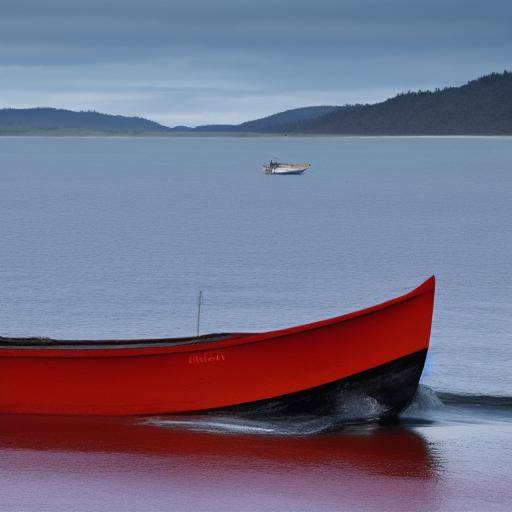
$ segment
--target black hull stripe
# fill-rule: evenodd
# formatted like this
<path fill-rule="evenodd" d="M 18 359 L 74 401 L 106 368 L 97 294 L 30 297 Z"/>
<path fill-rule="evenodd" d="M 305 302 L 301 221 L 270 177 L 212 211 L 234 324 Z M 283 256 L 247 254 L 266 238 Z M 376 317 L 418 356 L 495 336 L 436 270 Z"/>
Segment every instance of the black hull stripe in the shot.
<path fill-rule="evenodd" d="M 259 401 L 216 409 L 211 411 L 217 413 L 235 413 L 250 417 L 272 414 L 286 415 L 307 414 L 324 415 L 335 414 L 339 409 L 341 400 L 356 400 L 360 397 L 368 397 L 376 401 L 379 405 L 379 417 L 383 418 L 396 415 L 409 405 L 416 392 L 424 365 L 427 353 L 425 349 L 400 358 L 379 366 L 339 380 L 334 382 L 306 390 Z"/>

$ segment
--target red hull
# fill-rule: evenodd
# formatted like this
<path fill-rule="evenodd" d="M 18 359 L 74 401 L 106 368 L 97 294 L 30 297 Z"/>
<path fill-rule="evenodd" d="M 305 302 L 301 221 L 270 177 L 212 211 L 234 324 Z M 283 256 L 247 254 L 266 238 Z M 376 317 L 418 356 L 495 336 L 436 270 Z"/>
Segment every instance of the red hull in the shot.
<path fill-rule="evenodd" d="M 256 334 L 236 334 L 213 341 L 205 341 L 178 343 L 172 341 L 152 340 L 117 342 L 75 342 L 18 346 L 15 339 L 4 339 L 0 346 L 0 413 L 119 415 L 136 415 L 192 412 L 250 403 L 296 393 L 353 378 L 416 353 L 425 353 L 428 348 L 434 300 L 435 280 L 433 276 L 412 292 L 379 305 L 342 316 L 292 328 Z M 415 377 L 414 390 L 421 372 L 421 366 Z"/>

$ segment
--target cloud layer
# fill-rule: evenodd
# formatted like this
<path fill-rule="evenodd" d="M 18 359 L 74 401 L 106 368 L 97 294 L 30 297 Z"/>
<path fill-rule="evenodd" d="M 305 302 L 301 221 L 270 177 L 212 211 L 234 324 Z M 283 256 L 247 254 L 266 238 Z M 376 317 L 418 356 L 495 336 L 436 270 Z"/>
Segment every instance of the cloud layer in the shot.
<path fill-rule="evenodd" d="M 0 106 L 51 106 L 140 115 L 171 125 L 242 121 L 296 106 L 377 101 L 402 90 L 460 84 L 479 75 L 512 67 L 512 3 L 508 0 L 315 0 L 258 0 L 144 0 L 3 0 L 0 5 Z"/>

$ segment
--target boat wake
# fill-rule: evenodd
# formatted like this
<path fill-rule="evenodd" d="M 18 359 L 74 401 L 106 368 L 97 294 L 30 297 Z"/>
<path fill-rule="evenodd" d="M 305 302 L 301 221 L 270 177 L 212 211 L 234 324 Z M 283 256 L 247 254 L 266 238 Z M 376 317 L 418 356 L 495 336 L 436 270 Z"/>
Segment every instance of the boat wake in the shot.
<path fill-rule="evenodd" d="M 363 394 L 352 393 L 341 393 L 336 398 L 336 410 L 332 413 L 324 415 L 301 414 L 285 415 L 264 405 L 249 412 L 212 412 L 201 414 L 157 416 L 145 419 L 144 422 L 166 428 L 214 433 L 260 435 L 285 435 L 306 436 L 346 429 L 365 429 L 375 424 L 384 408 L 375 399 Z M 397 424 L 407 427 L 437 425 L 452 423 L 474 423 L 503 421 L 512 422 L 512 397 L 502 396 L 476 395 L 441 392 L 421 384 L 412 403 L 401 415 Z"/>
<path fill-rule="evenodd" d="M 249 412 L 211 413 L 174 416 L 164 416 L 154 417 L 148 420 L 152 424 L 168 427 L 199 431 L 231 433 L 237 433 L 275 435 L 311 435 L 328 431 L 340 425 L 352 425 L 366 423 L 378 417 L 384 409 L 375 399 L 363 394 L 356 394 L 352 392 L 344 396 L 341 392 L 336 403 L 336 411 L 332 414 L 324 415 L 302 414 L 289 414 L 283 415 L 280 411 L 264 405 Z"/>
<path fill-rule="evenodd" d="M 437 425 L 453 423 L 481 423 L 512 422 L 512 397 L 495 395 L 471 394 L 436 391 L 427 386 L 420 385 L 414 400 L 401 417 L 401 423 L 406 425 L 425 424 Z"/>

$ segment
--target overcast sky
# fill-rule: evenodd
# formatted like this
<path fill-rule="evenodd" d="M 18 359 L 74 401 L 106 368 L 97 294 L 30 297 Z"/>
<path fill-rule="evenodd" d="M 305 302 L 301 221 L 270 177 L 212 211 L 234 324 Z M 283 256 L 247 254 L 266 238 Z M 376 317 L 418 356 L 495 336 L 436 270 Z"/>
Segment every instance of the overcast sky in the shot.
<path fill-rule="evenodd" d="M 240 122 L 297 106 L 379 101 L 404 90 L 461 84 L 482 74 L 512 68 L 512 0 L 138 0 L 0 0 L 0 107 L 49 106 L 143 116 L 169 125 Z"/>

